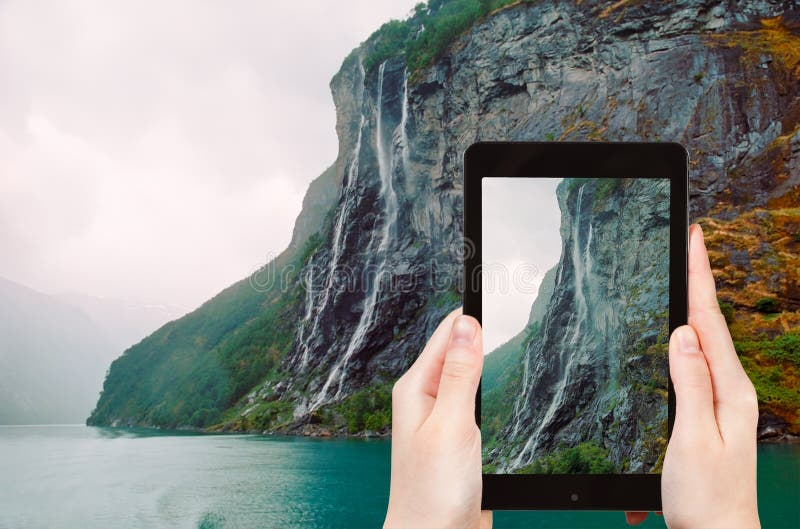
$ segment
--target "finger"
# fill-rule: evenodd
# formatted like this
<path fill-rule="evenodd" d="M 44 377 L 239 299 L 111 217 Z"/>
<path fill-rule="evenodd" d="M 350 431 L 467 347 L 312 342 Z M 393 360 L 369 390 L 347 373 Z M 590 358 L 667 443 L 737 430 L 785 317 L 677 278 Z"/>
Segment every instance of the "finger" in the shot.
<path fill-rule="evenodd" d="M 715 389 L 723 397 L 737 389 L 735 386 L 743 372 L 735 351 L 724 317 L 719 308 L 714 280 L 710 265 L 702 231 L 699 225 L 692 225 L 690 229 L 688 280 L 689 323 L 698 332 L 701 348 L 707 359 Z"/>
<path fill-rule="evenodd" d="M 686 325 L 676 328 L 670 339 L 669 348 L 669 367 L 676 399 L 676 414 L 673 435 L 713 435 L 719 438 L 719 434 L 714 409 L 712 381 L 705 357 L 701 350 L 696 331 L 690 326 Z"/>
<path fill-rule="evenodd" d="M 754 398 L 752 388 L 737 356 L 727 325 L 719 308 L 713 276 L 704 242 L 702 230 L 699 225 L 693 225 L 690 230 L 688 282 L 689 296 L 689 323 L 696 331 L 699 338 L 700 346 L 707 360 L 713 387 L 717 422 L 723 439 L 734 438 L 747 426 L 743 424 L 742 418 L 750 418 Z"/>
<path fill-rule="evenodd" d="M 647 512 L 625 512 L 626 522 L 630 525 L 634 526 L 640 524 L 647 518 L 648 514 Z"/>
<path fill-rule="evenodd" d="M 441 371 L 444 361 L 445 350 L 450 339 L 451 329 L 456 318 L 462 314 L 462 308 L 460 307 L 450 313 L 439 325 L 431 336 L 423 350 L 404 376 L 413 381 L 413 386 L 418 390 L 434 398 L 436 397 L 441 376 Z"/>
<path fill-rule="evenodd" d="M 453 322 L 461 313 L 461 307 L 452 312 L 441 322 L 416 360 L 404 375 L 395 383 L 392 394 L 392 423 L 393 431 L 399 434 L 405 431 L 415 431 L 425 420 L 429 415 L 433 407 L 441 375 L 445 349 L 450 338 L 450 334 Z"/>
<path fill-rule="evenodd" d="M 477 320 L 469 316 L 457 316 L 453 324 L 449 342 L 446 348 L 444 361 L 435 404 L 432 414 L 438 415 L 445 422 L 457 427 L 475 427 L 475 398 L 483 363 L 481 330 Z"/>
<path fill-rule="evenodd" d="M 481 511 L 480 525 L 480 529 L 492 529 L 493 523 L 493 511 Z"/>
<path fill-rule="evenodd" d="M 439 325 L 414 363 L 409 369 L 403 378 L 409 379 L 409 385 L 421 390 L 427 395 L 434 398 L 437 396 L 439 384 L 441 377 L 441 371 L 444 363 L 445 351 L 448 344 L 453 323 L 457 317 L 463 313 L 463 308 L 459 307 L 450 313 Z M 482 340 L 479 346 L 482 352 Z"/>

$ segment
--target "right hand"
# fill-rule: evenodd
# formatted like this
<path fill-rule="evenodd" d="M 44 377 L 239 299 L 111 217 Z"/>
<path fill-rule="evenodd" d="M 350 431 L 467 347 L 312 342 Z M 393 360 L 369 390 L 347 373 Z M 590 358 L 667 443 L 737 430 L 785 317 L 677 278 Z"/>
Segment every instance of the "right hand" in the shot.
<path fill-rule="evenodd" d="M 700 226 L 694 224 L 690 229 L 688 276 L 688 324 L 673 331 L 669 346 L 669 363 L 676 399 L 676 416 L 664 463 L 662 479 L 662 498 L 665 521 L 671 529 L 760 528 L 756 494 L 756 434 L 758 410 L 756 393 L 738 358 L 724 318 L 720 311 L 713 278 Z"/>

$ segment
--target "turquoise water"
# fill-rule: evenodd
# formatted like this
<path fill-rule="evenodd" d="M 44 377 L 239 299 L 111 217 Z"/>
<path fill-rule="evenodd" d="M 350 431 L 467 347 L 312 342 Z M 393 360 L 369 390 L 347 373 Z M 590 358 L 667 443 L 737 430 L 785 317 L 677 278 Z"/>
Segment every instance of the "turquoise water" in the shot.
<path fill-rule="evenodd" d="M 339 528 L 379 527 L 382 523 L 388 491 L 390 445 L 387 441 L 323 440 L 284 437 L 183 435 L 148 431 L 114 430 L 73 426 L 33 426 L 25 427 L 0 427 L 0 529 L 74 528 L 205 528 Z M 759 490 L 764 528 L 800 527 L 797 503 L 800 498 L 800 446 L 765 446 L 759 448 Z M 539 513 L 495 513 L 496 528 L 626 527 L 622 513 Z M 661 519 L 652 515 L 644 527 L 664 527 Z"/>

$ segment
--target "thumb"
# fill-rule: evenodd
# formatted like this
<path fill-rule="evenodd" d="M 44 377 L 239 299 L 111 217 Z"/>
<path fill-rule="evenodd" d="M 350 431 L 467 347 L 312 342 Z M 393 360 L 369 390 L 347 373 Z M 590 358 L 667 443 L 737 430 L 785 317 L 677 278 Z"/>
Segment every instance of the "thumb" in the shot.
<path fill-rule="evenodd" d="M 713 393 L 711 377 L 705 356 L 701 349 L 697 335 L 693 327 L 686 325 L 676 328 L 672 334 L 669 345 L 669 364 L 676 400 L 676 411 L 674 432 L 699 433 L 718 432 L 714 410 Z"/>
<path fill-rule="evenodd" d="M 456 318 L 453 324 L 444 356 L 444 362 L 433 412 L 449 421 L 455 420 L 464 424 L 475 424 L 475 399 L 483 365 L 482 336 L 480 326 L 474 317 L 461 315 Z"/>
<path fill-rule="evenodd" d="M 482 510 L 480 518 L 480 529 L 492 529 L 493 523 L 493 511 L 486 510 Z"/>

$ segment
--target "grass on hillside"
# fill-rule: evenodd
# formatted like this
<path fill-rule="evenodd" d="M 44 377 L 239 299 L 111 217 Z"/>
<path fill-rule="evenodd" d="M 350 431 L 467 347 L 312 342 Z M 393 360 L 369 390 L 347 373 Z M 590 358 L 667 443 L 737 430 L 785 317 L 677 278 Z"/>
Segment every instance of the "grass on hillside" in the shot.
<path fill-rule="evenodd" d="M 371 71 L 384 61 L 392 57 L 401 55 L 405 57 L 409 74 L 413 74 L 426 67 L 442 56 L 449 46 L 478 22 L 494 11 L 511 5 L 529 2 L 535 0 L 430 0 L 416 5 L 411 16 L 405 20 L 392 20 L 384 24 L 370 36 L 367 42 L 371 45 L 364 61 L 365 70 Z"/>
<path fill-rule="evenodd" d="M 730 220 L 715 218 L 701 219 L 718 290 L 721 309 L 729 326 L 738 355 L 758 394 L 759 408 L 783 418 L 795 433 L 800 432 L 800 312 L 790 304 L 788 294 L 800 281 L 800 241 L 795 235 L 800 232 L 800 208 L 774 207 L 770 209 L 757 208 L 743 213 Z"/>

